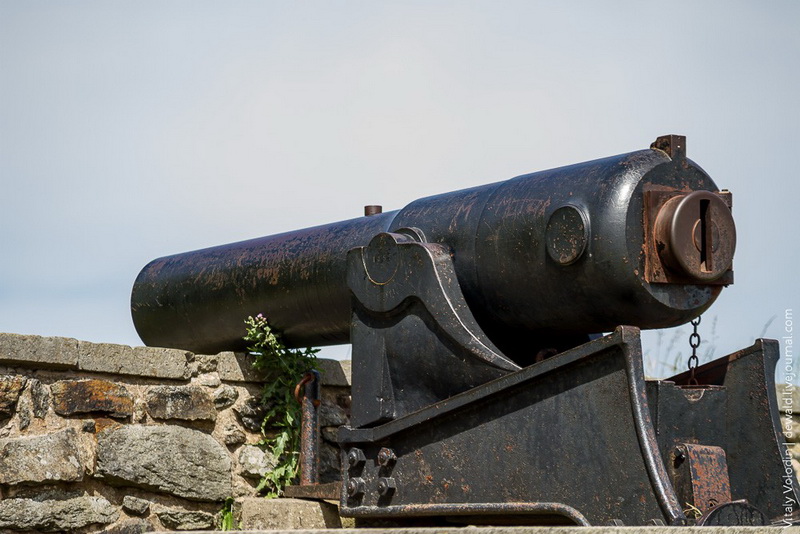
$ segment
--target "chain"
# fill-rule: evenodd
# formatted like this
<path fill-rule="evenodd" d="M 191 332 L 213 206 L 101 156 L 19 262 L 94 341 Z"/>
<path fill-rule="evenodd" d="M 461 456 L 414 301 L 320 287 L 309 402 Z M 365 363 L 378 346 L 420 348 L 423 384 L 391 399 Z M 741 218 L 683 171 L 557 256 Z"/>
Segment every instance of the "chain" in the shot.
<path fill-rule="evenodd" d="M 698 327 L 701 321 L 701 317 L 699 316 L 690 322 L 693 326 L 693 331 L 689 338 L 689 344 L 692 349 L 692 353 L 688 360 L 688 369 L 690 373 L 689 384 L 692 385 L 697 385 L 698 383 L 695 377 L 695 372 L 699 362 L 699 359 L 697 355 L 697 349 L 701 343 L 701 339 L 698 331 Z"/>

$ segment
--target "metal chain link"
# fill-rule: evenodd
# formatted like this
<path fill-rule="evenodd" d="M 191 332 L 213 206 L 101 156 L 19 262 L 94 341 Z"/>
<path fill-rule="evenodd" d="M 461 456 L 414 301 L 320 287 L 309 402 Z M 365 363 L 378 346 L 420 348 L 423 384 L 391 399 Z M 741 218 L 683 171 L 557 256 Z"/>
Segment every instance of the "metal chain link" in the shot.
<path fill-rule="evenodd" d="M 699 316 L 690 322 L 693 326 L 693 331 L 689 338 L 689 344 L 692 349 L 692 353 L 688 360 L 688 369 L 690 373 L 689 382 L 690 385 L 697 385 L 698 383 L 695 377 L 695 372 L 699 362 L 699 359 L 697 355 L 697 348 L 700 346 L 701 338 L 698 332 L 698 327 L 701 321 L 701 317 Z"/>

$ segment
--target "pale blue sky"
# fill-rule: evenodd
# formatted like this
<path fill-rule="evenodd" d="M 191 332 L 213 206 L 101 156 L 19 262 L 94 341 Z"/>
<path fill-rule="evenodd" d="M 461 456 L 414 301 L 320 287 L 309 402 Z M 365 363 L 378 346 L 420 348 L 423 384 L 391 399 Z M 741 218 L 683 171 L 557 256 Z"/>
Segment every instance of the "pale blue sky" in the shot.
<path fill-rule="evenodd" d="M 732 189 L 739 236 L 734 283 L 705 315 L 701 333 L 719 355 L 749 344 L 765 329 L 768 336 L 781 337 L 784 309 L 800 310 L 796 202 L 800 195 L 795 162 L 800 131 L 800 3 L 724 1 L 622 2 L 240 2 L 169 1 L 147 2 L 0 2 L 0 331 L 68 336 L 87 340 L 139 344 L 128 311 L 130 287 L 143 264 L 158 256 L 354 217 L 373 202 L 394 210 L 419 197 L 504 179 L 525 173 L 645 148 L 660 134 L 686 134 L 688 153 L 724 188 Z M 688 347 L 685 331 L 662 333 L 662 354 L 672 337 L 679 339 L 668 361 Z M 658 337 L 650 335 L 646 345 L 655 353 Z M 327 354 L 343 357 L 346 347 Z"/>

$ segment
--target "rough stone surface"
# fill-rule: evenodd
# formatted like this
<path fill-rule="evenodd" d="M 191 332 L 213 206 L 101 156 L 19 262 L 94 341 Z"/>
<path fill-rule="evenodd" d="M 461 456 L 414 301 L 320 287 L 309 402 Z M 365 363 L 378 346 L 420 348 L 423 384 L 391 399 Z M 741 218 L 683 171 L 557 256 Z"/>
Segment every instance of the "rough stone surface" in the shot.
<path fill-rule="evenodd" d="M 337 443 L 338 431 L 338 427 L 321 427 L 321 435 L 323 440 L 329 442 L 333 443 Z"/>
<path fill-rule="evenodd" d="M 233 446 L 241 444 L 246 442 L 246 436 L 242 430 L 238 425 L 234 424 L 229 424 L 223 431 L 223 437 L 224 443 L 228 446 Z"/>
<path fill-rule="evenodd" d="M 215 372 L 211 373 L 207 373 L 199 375 L 196 379 L 196 384 L 212 388 L 215 388 L 221 385 L 221 381 L 218 374 Z"/>
<path fill-rule="evenodd" d="M 78 348 L 78 366 L 80 370 L 107 373 L 173 379 L 187 379 L 192 375 L 188 362 L 195 356 L 191 353 L 183 350 L 163 348 L 145 347 L 131 347 L 123 345 L 84 342 L 80 340 Z"/>
<path fill-rule="evenodd" d="M 341 481 L 341 463 L 339 450 L 338 446 L 334 446 L 327 443 L 322 443 L 320 449 L 319 479 L 321 483 L 327 483 Z"/>
<path fill-rule="evenodd" d="M 351 380 L 351 363 L 349 360 L 341 361 L 321 358 L 317 360 L 317 367 L 321 374 L 321 381 L 323 386 L 349 387 Z"/>
<path fill-rule="evenodd" d="M 216 372 L 218 364 L 218 355 L 202 355 L 196 354 L 195 359 L 196 369 L 198 373 L 205 373 Z"/>
<path fill-rule="evenodd" d="M 134 403 L 133 411 L 131 419 L 133 423 L 141 423 L 145 422 L 147 415 L 147 408 L 146 403 L 141 399 L 137 399 Z"/>
<path fill-rule="evenodd" d="M 347 415 L 344 409 L 330 401 L 326 399 L 323 399 L 319 408 L 319 424 L 324 427 L 333 426 L 338 426 L 346 424 L 348 421 Z"/>
<path fill-rule="evenodd" d="M 0 333 L 0 364 L 8 364 L 14 366 L 28 366 L 40 369 L 77 369 L 78 353 L 78 341 L 72 338 L 50 337 Z"/>
<path fill-rule="evenodd" d="M 207 389 L 201 386 L 156 386 L 149 389 L 147 393 L 147 409 L 151 417 L 158 419 L 203 420 L 214 421 L 216 417 L 216 410 L 211 396 Z"/>
<path fill-rule="evenodd" d="M 0 528 L 9 528 L 17 530 L 52 531 L 70 531 L 94 524 L 108 524 L 118 520 L 119 514 L 115 507 L 102 497 L 83 496 L 64 500 L 48 500 L 38 501 L 30 499 L 13 498 L 0 501 Z"/>
<path fill-rule="evenodd" d="M 241 422 L 244 428 L 252 432 L 260 432 L 263 420 L 267 412 L 266 408 L 262 405 L 259 399 L 255 397 L 249 397 L 246 401 L 239 406 L 233 408 L 234 412 L 238 415 Z"/>
<path fill-rule="evenodd" d="M 295 499 L 279 499 L 245 498 L 235 504 L 234 509 L 236 518 L 243 530 L 255 530 L 259 529 L 270 530 L 276 529 L 285 530 L 293 529 L 340 528 L 341 524 L 336 506 L 330 503 Z"/>
<path fill-rule="evenodd" d="M 147 488 L 199 501 L 220 501 L 231 494 L 231 461 L 226 449 L 209 435 L 199 431 L 181 427 L 160 425 L 154 426 L 129 425 L 110 429 L 98 435 L 97 462 L 97 473 L 112 482 Z"/>
<path fill-rule="evenodd" d="M 228 385 L 224 385 L 217 389 L 214 394 L 214 404 L 217 410 L 221 410 L 231 406 L 235 403 L 239 395 L 238 391 L 234 388 Z"/>
<path fill-rule="evenodd" d="M 206 512 L 177 509 L 166 509 L 156 512 L 157 517 L 166 528 L 177 530 L 195 530 L 215 527 L 215 515 Z"/>
<path fill-rule="evenodd" d="M 240 448 L 238 455 L 238 460 L 240 467 L 240 474 L 245 477 L 259 479 L 265 475 L 277 465 L 276 459 L 269 453 L 254 445 L 246 445 Z"/>
<path fill-rule="evenodd" d="M 31 397 L 33 416 L 39 419 L 44 419 L 47 414 L 50 402 L 50 394 L 48 389 L 41 381 L 34 379 L 29 379 L 29 388 Z"/>
<path fill-rule="evenodd" d="M 14 375 L 4 375 L 0 377 L 0 419 L 6 419 L 11 417 L 14 413 L 17 402 L 21 393 L 27 382 L 26 378 Z"/>
<path fill-rule="evenodd" d="M 59 381 L 51 385 L 51 391 L 53 399 L 53 408 L 58 415 L 69 415 L 93 413 L 104 413 L 115 418 L 124 418 L 132 415 L 133 405 L 133 399 L 125 387 L 105 380 L 90 379 L 86 380 L 67 380 Z"/>
<path fill-rule="evenodd" d="M 152 532 L 155 530 L 153 525 L 149 521 L 142 519 L 126 519 L 104 530 L 99 534 L 141 534 L 147 532 Z"/>
<path fill-rule="evenodd" d="M 216 369 L 222 381 L 235 382 L 262 382 L 268 378 L 264 373 L 253 368 L 253 364 L 254 358 L 248 354 L 229 352 L 222 352 L 217 355 L 217 365 Z"/>
<path fill-rule="evenodd" d="M 128 495 L 123 497 L 122 508 L 127 512 L 134 515 L 144 515 L 150 510 L 150 501 L 140 498 Z"/>
<path fill-rule="evenodd" d="M 70 428 L 62 431 L 43 435 L 0 440 L 0 484 L 12 484 L 57 481 L 73 482 L 83 479 L 84 467 L 78 450 L 79 442 L 76 432 Z"/>
<path fill-rule="evenodd" d="M 31 401 L 29 396 L 21 396 L 18 401 L 16 410 L 18 418 L 18 425 L 21 432 L 30 426 L 33 409 L 32 408 Z"/>

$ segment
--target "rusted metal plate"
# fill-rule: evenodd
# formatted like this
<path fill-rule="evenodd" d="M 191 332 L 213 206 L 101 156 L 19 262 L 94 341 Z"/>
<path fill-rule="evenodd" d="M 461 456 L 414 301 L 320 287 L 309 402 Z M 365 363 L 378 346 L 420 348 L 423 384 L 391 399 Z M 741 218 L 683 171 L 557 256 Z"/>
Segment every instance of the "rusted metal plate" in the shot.
<path fill-rule="evenodd" d="M 687 502 L 704 513 L 717 506 L 731 501 L 731 492 L 726 459 L 724 451 L 721 447 L 684 443 L 678 445 L 675 449 L 674 469 L 681 471 L 683 475 L 681 478 L 686 486 L 687 494 Z M 675 487 L 680 494 L 682 488 Z"/>

